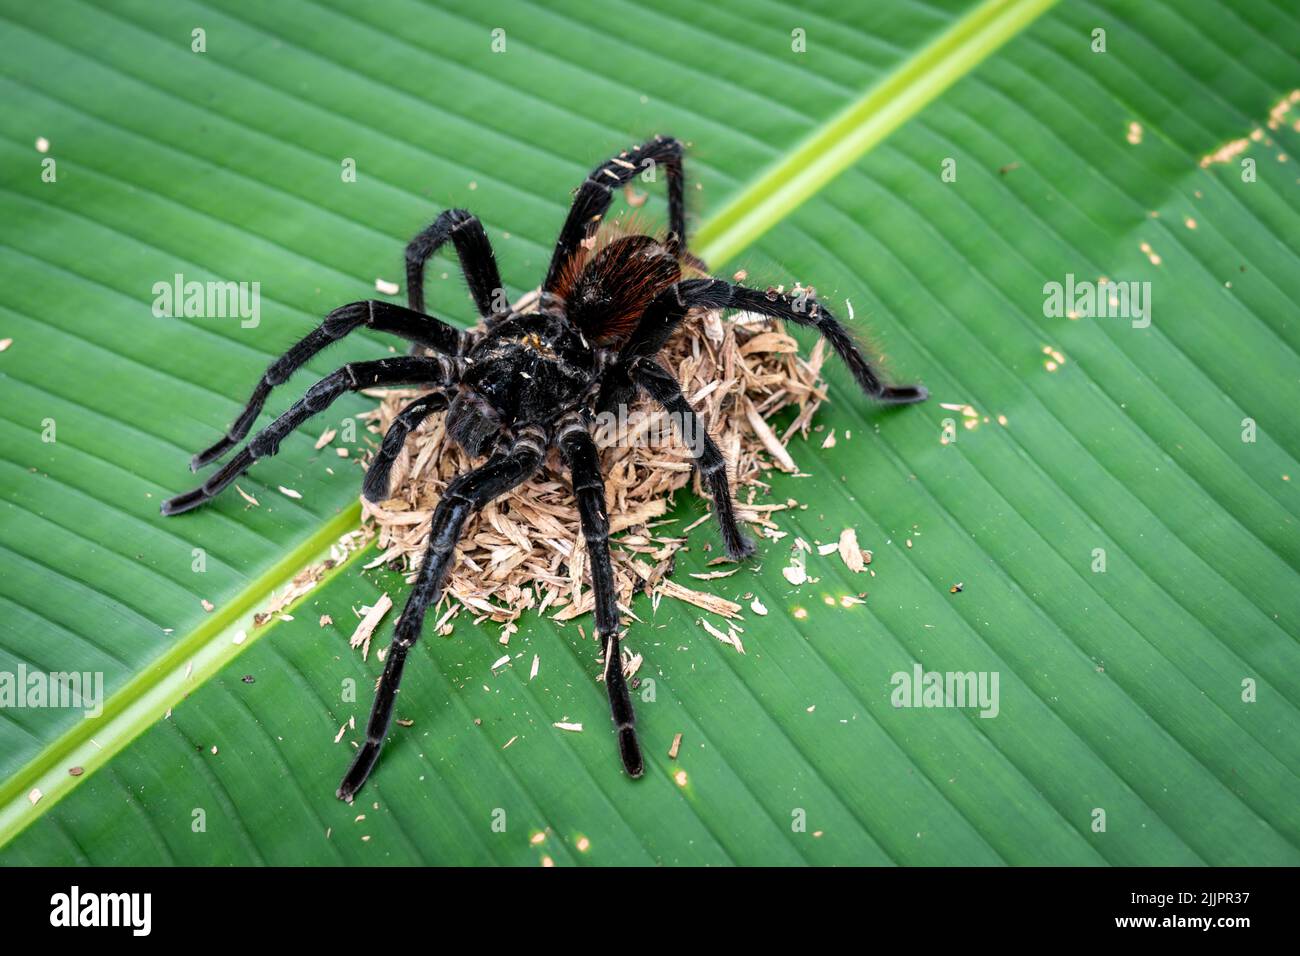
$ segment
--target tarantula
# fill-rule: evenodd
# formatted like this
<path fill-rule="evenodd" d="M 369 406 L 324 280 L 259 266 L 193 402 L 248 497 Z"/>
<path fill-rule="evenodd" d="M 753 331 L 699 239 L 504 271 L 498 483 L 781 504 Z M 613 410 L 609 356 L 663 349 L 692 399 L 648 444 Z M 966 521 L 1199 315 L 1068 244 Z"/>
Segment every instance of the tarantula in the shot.
<path fill-rule="evenodd" d="M 193 471 L 219 459 L 247 435 L 271 391 L 322 349 L 362 326 L 390 333 L 414 343 L 411 355 L 349 363 L 318 382 L 199 487 L 164 502 L 163 515 L 175 515 L 205 504 L 261 458 L 273 455 L 286 436 L 345 392 L 378 386 L 425 386 L 432 391 L 405 406 L 386 433 L 364 479 L 363 494 L 373 502 L 388 498 L 390 471 L 409 434 L 430 414 L 445 409 L 447 431 L 468 453 L 487 460 L 450 481 L 432 516 L 427 551 L 393 637 L 362 744 L 336 793 L 349 802 L 371 773 L 386 737 L 407 655 L 419 636 L 427 609 L 439 601 L 459 536 L 470 514 L 526 480 L 540 467 L 549 448 L 557 447 L 570 475 L 589 558 L 597 633 L 604 649 L 604 678 L 623 766 L 634 779 L 644 770 L 620 654 L 619 615 L 610 558 L 604 483 L 590 427 L 593 414 L 629 403 L 639 388 L 673 415 L 682 432 L 700 436 L 690 444 L 729 557 L 740 561 L 755 549 L 736 523 L 724 456 L 699 423 L 675 378 L 655 357 L 691 309 L 736 308 L 815 328 L 831 344 L 867 396 L 886 404 L 915 403 L 928 397 L 923 386 L 886 386 L 843 326 L 816 299 L 748 288 L 706 276 L 704 264 L 687 252 L 682 147 L 674 138 L 659 136 L 596 167 L 577 190 L 533 310 L 520 313 L 508 306 L 489 238 L 478 218 L 460 208 L 444 212 L 406 246 L 408 308 L 375 299 L 343 305 L 269 366 L 226 435 L 191 461 Z M 646 235 L 623 235 L 596 249 L 595 236 L 616 191 L 653 164 L 667 174 L 669 230 L 662 240 Z M 450 239 L 484 327 L 465 332 L 425 313 L 423 284 L 426 261 Z"/>

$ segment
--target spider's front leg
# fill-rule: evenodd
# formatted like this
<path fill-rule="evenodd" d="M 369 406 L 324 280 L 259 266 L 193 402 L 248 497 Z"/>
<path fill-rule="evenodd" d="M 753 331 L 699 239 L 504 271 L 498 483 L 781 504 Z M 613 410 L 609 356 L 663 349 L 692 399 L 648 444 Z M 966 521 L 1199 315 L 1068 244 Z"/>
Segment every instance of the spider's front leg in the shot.
<path fill-rule="evenodd" d="M 427 609 L 440 600 L 446 575 L 453 559 L 456 546 L 468 517 L 492 499 L 527 480 L 540 464 L 546 443 L 544 431 L 535 426 L 521 427 L 508 451 L 493 456 L 481 466 L 460 475 L 448 485 L 432 516 L 428 546 L 416 580 L 398 622 L 366 728 L 366 737 L 337 790 L 339 799 L 350 801 L 369 776 L 378 758 L 393 715 L 394 707 L 408 651 L 418 641 Z"/>
<path fill-rule="evenodd" d="M 351 303 L 332 311 L 317 328 L 292 346 L 286 353 L 270 365 L 254 389 L 246 405 L 222 439 L 194 456 L 191 462 L 191 470 L 196 471 L 219 458 L 247 435 L 274 387 L 281 384 L 315 355 L 331 344 L 360 327 L 367 327 L 392 334 L 447 355 L 456 356 L 468 350 L 469 342 L 467 334 L 440 320 L 391 303 L 370 300 Z"/>
<path fill-rule="evenodd" d="M 311 387 L 305 395 L 272 423 L 253 437 L 241 451 L 197 488 L 169 499 L 161 505 L 163 515 L 175 515 L 201 506 L 221 492 L 259 459 L 276 454 L 283 439 L 310 418 L 327 407 L 345 392 L 386 385 L 411 385 L 429 383 L 448 386 L 455 381 L 456 369 L 453 360 L 438 356 L 430 358 L 414 357 L 398 357 L 347 364 Z"/>
<path fill-rule="evenodd" d="M 606 509 L 604 485 L 595 444 L 580 416 L 574 415 L 559 422 L 557 443 L 569 468 L 588 555 L 595 606 L 596 629 L 604 650 L 604 678 L 623 764 L 629 776 L 636 778 L 643 774 L 643 760 L 635 730 L 635 716 L 623 671 L 620 641 L 617 596 L 609 550 L 609 525 Z"/>
<path fill-rule="evenodd" d="M 612 203 L 614 190 L 624 187 L 636 176 L 650 170 L 664 169 L 667 177 L 669 212 L 669 234 L 665 245 L 673 255 L 684 255 L 686 245 L 685 194 L 681 142 L 671 137 L 658 136 L 615 157 L 595 168 L 578 188 L 572 206 L 560 233 L 542 290 L 553 293 L 561 282 L 566 266 L 584 240 L 594 233 Z"/>
<path fill-rule="evenodd" d="M 480 316 L 489 324 L 509 313 L 509 304 L 505 298 L 502 282 L 491 243 L 478 217 L 463 209 L 451 209 L 440 214 L 431 225 L 424 229 L 411 240 L 405 251 L 408 300 L 410 310 L 425 312 L 424 279 L 427 261 L 450 239 L 454 244 L 465 280 Z"/>

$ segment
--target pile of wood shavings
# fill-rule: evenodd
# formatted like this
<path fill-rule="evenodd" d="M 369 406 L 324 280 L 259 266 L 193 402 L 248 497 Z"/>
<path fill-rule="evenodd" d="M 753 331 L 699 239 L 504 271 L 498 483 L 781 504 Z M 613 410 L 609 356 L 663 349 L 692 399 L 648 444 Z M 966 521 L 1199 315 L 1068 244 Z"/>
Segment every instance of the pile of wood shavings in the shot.
<path fill-rule="evenodd" d="M 375 531 L 374 527 L 364 526 L 359 529 L 345 533 L 330 547 L 330 557 L 321 562 L 310 565 L 299 572 L 279 594 L 273 594 L 267 606 L 255 614 L 253 620 L 254 627 L 262 627 L 273 619 L 292 621 L 292 617 L 284 610 L 296 600 L 315 588 L 327 572 L 339 565 L 352 553 L 363 547 L 374 537 Z"/>
<path fill-rule="evenodd" d="M 805 359 L 781 322 L 753 314 L 724 315 L 717 311 L 692 314 L 658 357 L 675 375 L 728 461 L 740 520 L 776 538 L 772 514 L 795 504 L 762 502 L 769 487 L 763 477 L 771 468 L 797 472 L 786 445 L 796 432 L 807 437 L 814 413 L 827 396 L 820 372 L 826 353 L 821 339 Z M 436 620 L 435 630 L 445 636 L 452 632 L 452 620 L 465 608 L 477 623 L 488 620 L 503 624 L 500 643 L 507 644 L 520 616 L 531 609 L 564 622 L 593 609 L 584 542 L 567 472 L 555 451 L 529 482 L 496 500 L 468 521 Z M 707 501 L 688 451 L 679 441 L 610 444 L 598 433 L 612 534 L 611 554 L 620 602 L 627 616 L 634 593 L 647 591 L 656 609 L 662 595 L 681 600 L 727 618 L 739 616 L 740 604 L 669 581 L 674 559 L 694 524 L 677 530 L 665 516 L 673 493 L 689 484 Z M 392 498 L 378 505 L 361 499 L 365 518 L 377 527 L 382 553 L 369 567 L 399 561 L 411 580 L 424 555 L 433 510 L 450 479 L 477 464 L 446 436 L 443 414 L 431 416 L 411 436 L 392 470 Z M 402 409 L 421 392 L 412 390 L 366 392 L 383 400 L 379 408 L 363 417 L 373 435 L 382 436 Z M 799 413 L 779 437 L 768 424 L 768 419 L 793 404 Z M 663 416 L 657 405 L 642 397 L 632 407 L 648 416 Z"/>

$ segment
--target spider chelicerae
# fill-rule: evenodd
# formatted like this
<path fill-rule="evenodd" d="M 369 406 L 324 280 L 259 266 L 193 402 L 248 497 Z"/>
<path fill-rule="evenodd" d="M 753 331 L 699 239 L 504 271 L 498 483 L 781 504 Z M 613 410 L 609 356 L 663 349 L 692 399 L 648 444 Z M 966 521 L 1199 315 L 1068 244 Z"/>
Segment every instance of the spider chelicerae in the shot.
<path fill-rule="evenodd" d="M 432 413 L 445 410 L 447 433 L 482 464 L 451 480 L 433 513 L 425 556 L 395 631 L 362 743 L 336 794 L 349 802 L 373 770 L 389 728 L 406 658 L 420 634 L 427 609 L 439 601 L 460 534 L 470 514 L 534 475 L 553 446 L 567 466 L 588 552 L 597 633 L 603 649 L 603 674 L 624 769 L 632 778 L 643 775 L 643 761 L 620 655 L 619 614 L 610 557 L 604 483 L 592 430 L 594 416 L 628 404 L 642 391 L 668 411 L 688 443 L 711 500 L 727 554 L 738 561 L 755 550 L 736 522 L 725 459 L 657 354 L 692 309 L 735 309 L 813 327 L 831 344 L 866 395 L 884 404 L 915 403 L 928 397 L 923 386 L 886 386 L 842 324 L 811 295 L 752 289 L 707 276 L 703 263 L 687 251 L 681 143 L 659 136 L 598 165 L 578 188 L 534 305 L 523 314 L 510 308 L 491 246 L 480 219 L 461 209 L 446 211 L 406 246 L 407 307 L 376 300 L 345 304 L 269 366 L 226 436 L 191 460 L 194 471 L 221 458 L 247 435 L 272 390 L 322 349 L 362 326 L 393 334 L 413 343 L 411 355 L 348 363 L 316 384 L 197 488 L 163 503 L 163 515 L 176 515 L 207 503 L 261 458 L 273 455 L 285 437 L 344 393 L 377 386 L 420 386 L 431 390 L 405 407 L 390 426 L 366 474 L 362 493 L 373 502 L 388 498 L 390 472 L 408 436 Z M 664 238 L 625 234 L 597 247 L 596 235 L 616 191 L 649 168 L 666 171 L 670 228 Z M 484 325 L 464 332 L 425 313 L 423 284 L 426 262 L 450 239 Z"/>

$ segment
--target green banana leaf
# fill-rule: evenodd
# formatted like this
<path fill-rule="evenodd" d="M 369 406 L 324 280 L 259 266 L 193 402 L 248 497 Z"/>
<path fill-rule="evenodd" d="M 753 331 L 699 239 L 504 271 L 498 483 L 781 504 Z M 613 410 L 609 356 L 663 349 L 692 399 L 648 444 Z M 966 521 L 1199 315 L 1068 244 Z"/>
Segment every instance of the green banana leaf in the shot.
<path fill-rule="evenodd" d="M 0 2 L 0 340 L 0 674 L 78 672 L 103 675 L 102 714 L 75 707 L 0 706 L 0 864 L 1294 864 L 1300 861 L 1300 543 L 1297 539 L 1300 255 L 1300 12 L 1290 3 L 893 0 L 859 5 L 743 0 L 581 4 L 317 0 L 23 4 Z M 459 620 L 450 639 L 427 632 L 406 672 L 399 717 L 377 772 L 351 807 L 333 797 L 380 665 L 347 647 L 359 609 L 406 587 L 367 547 L 341 558 L 307 595 L 262 627 L 251 616 L 358 524 L 359 467 L 313 441 L 374 403 L 349 395 L 241 481 L 204 511 L 164 520 L 159 502 L 193 485 L 188 456 L 220 435 L 266 364 L 336 305 L 375 295 L 375 279 L 399 281 L 403 244 L 443 208 L 467 205 L 485 220 L 512 295 L 537 284 L 573 188 L 596 162 L 658 131 L 687 140 L 695 248 L 723 276 L 744 268 L 751 284 L 810 283 L 869 343 L 895 381 L 924 381 L 932 400 L 903 410 L 871 408 L 838 365 L 814 435 L 790 446 L 805 475 L 773 477 L 772 499 L 799 501 L 744 571 L 701 585 L 717 537 L 708 521 L 693 529 L 677 577 L 744 603 L 744 656 L 709 635 L 693 605 L 637 599 L 626 643 L 645 658 L 637 708 L 648 773 L 631 782 L 618 766 L 593 644 L 576 626 L 529 615 L 504 649 L 497 628 Z M 261 283 L 257 319 L 155 316 L 155 285 L 182 279 Z M 997 677 L 997 707 L 915 707 L 899 686 L 918 672 Z M 1143 310 L 1109 318 L 1052 309 L 1052 285 L 1105 278 L 1143 289 Z M 344 360 L 388 355 L 391 342 L 362 333 L 317 358 L 275 396 L 263 421 Z M 862 574 L 814 548 L 801 586 L 784 577 L 793 540 L 831 544 L 848 527 L 874 558 Z M 431 268 L 430 308 L 465 326 L 472 315 L 452 261 Z M 706 510 L 684 492 L 669 515 L 685 528 Z"/>

